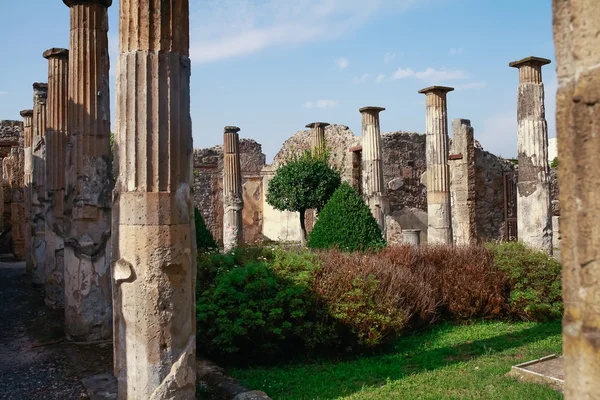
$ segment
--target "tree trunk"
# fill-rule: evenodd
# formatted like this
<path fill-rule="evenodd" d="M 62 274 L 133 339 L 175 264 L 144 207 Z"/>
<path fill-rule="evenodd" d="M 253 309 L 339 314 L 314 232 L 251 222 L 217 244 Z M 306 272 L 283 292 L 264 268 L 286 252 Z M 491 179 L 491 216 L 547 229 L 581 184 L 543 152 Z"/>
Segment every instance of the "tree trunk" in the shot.
<path fill-rule="evenodd" d="M 307 233 L 306 229 L 305 218 L 306 210 L 300 210 L 300 217 L 301 237 L 301 245 L 305 247 L 307 242 Z"/>

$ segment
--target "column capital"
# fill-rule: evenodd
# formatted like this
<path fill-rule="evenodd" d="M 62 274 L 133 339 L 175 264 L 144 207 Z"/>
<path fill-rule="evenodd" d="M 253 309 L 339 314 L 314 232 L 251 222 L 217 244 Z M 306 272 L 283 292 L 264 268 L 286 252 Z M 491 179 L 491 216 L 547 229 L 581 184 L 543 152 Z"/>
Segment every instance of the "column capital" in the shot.
<path fill-rule="evenodd" d="M 366 106 L 361 108 L 360 107 L 359 112 L 362 113 L 366 112 L 369 113 L 378 113 L 385 110 L 386 109 L 382 107 L 372 106 Z"/>
<path fill-rule="evenodd" d="M 314 123 L 310 123 L 305 126 L 307 128 L 312 128 L 310 129 L 316 128 L 320 128 L 318 127 L 324 128 L 330 125 L 329 123 L 323 122 L 312 122 Z"/>
<path fill-rule="evenodd" d="M 32 117 L 33 115 L 33 110 L 31 109 L 28 109 L 20 111 L 20 115 L 25 118 L 26 117 Z"/>
<path fill-rule="evenodd" d="M 426 95 L 430 93 L 437 94 L 445 94 L 454 90 L 455 89 L 451 87 L 441 86 L 431 86 L 425 88 L 418 91 L 418 93 L 422 94 L 426 94 Z"/>
<path fill-rule="evenodd" d="M 32 84 L 34 90 L 43 91 L 47 91 L 48 89 L 48 83 L 44 83 L 36 82 Z"/>
<path fill-rule="evenodd" d="M 551 60 L 534 56 L 530 56 L 525 58 L 515 61 L 509 63 L 509 67 L 518 68 L 525 66 L 539 67 L 540 68 L 543 66 L 551 63 Z"/>
<path fill-rule="evenodd" d="M 47 59 L 56 58 L 68 58 L 69 54 L 69 50 L 68 49 L 60 48 L 52 48 L 47 50 L 43 53 L 43 57 Z"/>
<path fill-rule="evenodd" d="M 64 4 L 68 6 L 69 7 L 71 7 L 75 5 L 88 4 L 95 4 L 106 7 L 107 8 L 111 6 L 112 4 L 112 0 L 63 0 Z"/>
<path fill-rule="evenodd" d="M 237 133 L 241 130 L 239 127 L 233 126 L 228 126 L 224 127 L 224 134 L 231 133 Z"/>

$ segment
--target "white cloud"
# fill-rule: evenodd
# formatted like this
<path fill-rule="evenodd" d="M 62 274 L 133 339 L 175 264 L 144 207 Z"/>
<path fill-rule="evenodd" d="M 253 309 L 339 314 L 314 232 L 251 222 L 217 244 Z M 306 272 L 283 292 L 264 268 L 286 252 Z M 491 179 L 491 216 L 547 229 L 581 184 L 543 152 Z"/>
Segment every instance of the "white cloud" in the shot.
<path fill-rule="evenodd" d="M 475 82 L 472 82 L 461 85 L 458 85 L 454 88 L 457 90 L 461 90 L 478 89 L 487 87 L 487 82 L 479 81 Z"/>
<path fill-rule="evenodd" d="M 361 84 L 366 83 L 370 76 L 370 74 L 366 73 L 365 72 L 362 76 L 353 78 L 353 83 L 356 84 Z"/>
<path fill-rule="evenodd" d="M 314 105 L 314 103 L 310 101 L 308 101 L 304 103 L 302 107 L 305 108 L 312 108 Z"/>
<path fill-rule="evenodd" d="M 415 72 L 411 69 L 410 68 L 404 69 L 400 68 L 394 73 L 393 78 L 394 79 L 400 79 L 414 76 L 415 74 Z"/>
<path fill-rule="evenodd" d="M 388 63 L 396 57 L 396 54 L 392 53 L 386 53 L 384 56 L 384 63 Z"/>
<path fill-rule="evenodd" d="M 379 74 L 376 78 L 375 83 L 378 84 L 382 83 L 384 81 L 385 77 L 385 75 L 383 74 Z"/>
<path fill-rule="evenodd" d="M 302 107 L 305 108 L 314 108 L 314 107 L 323 109 L 326 108 L 335 107 L 338 103 L 338 101 L 334 100 L 324 99 L 320 99 L 315 102 L 309 101 L 305 102 Z"/>
<path fill-rule="evenodd" d="M 338 64 L 339 69 L 344 69 L 348 67 L 349 65 L 349 61 L 345 58 L 340 58 L 336 60 L 337 66 Z"/>
<path fill-rule="evenodd" d="M 404 11 L 419 0 L 373 0 L 366 3 L 362 0 L 215 0 L 192 0 L 190 4 L 190 56 L 194 62 L 207 63 L 240 56 L 248 55 L 274 46 L 297 45 L 313 41 L 338 37 L 346 32 L 354 30 L 363 25 L 384 9 L 398 11 Z"/>
<path fill-rule="evenodd" d="M 468 79 L 469 75 L 465 71 L 459 70 L 452 71 L 444 70 L 437 70 L 433 68 L 429 67 L 424 71 L 414 73 L 415 78 L 431 82 L 437 82 L 442 81 L 464 79 Z"/>
<path fill-rule="evenodd" d="M 0 95 L 6 95 L 9 93 L 6 91 L 0 91 Z"/>
<path fill-rule="evenodd" d="M 449 55 L 453 56 L 458 55 L 460 55 L 464 53 L 466 51 L 461 47 L 459 48 L 451 48 L 449 51 Z"/>

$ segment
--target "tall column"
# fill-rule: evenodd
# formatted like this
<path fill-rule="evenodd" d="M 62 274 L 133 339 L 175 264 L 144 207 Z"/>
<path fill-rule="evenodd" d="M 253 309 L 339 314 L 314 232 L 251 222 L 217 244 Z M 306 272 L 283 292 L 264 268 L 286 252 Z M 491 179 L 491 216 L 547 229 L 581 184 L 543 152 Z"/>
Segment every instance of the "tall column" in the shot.
<path fill-rule="evenodd" d="M 385 237 L 385 217 L 389 213 L 387 197 L 384 182 L 382 153 L 381 146 L 379 112 L 386 110 L 381 107 L 364 107 L 358 110 L 362 115 L 362 182 L 363 196 Z"/>
<path fill-rule="evenodd" d="M 550 63 L 550 60 L 536 57 L 528 57 L 518 61 L 512 62 L 508 65 L 519 69 L 518 106 L 517 110 L 518 128 L 518 159 L 519 163 L 517 189 L 517 231 L 518 239 L 531 247 L 552 253 L 552 222 L 551 197 L 549 181 L 548 142 L 547 123 L 545 119 L 544 96 L 544 87 L 542 81 L 542 66 Z"/>
<path fill-rule="evenodd" d="M 316 149 L 324 150 L 325 146 L 325 128 L 331 124 L 323 122 L 312 122 L 314 123 L 307 124 L 306 127 L 311 129 L 310 146 L 310 150 L 313 151 Z"/>
<path fill-rule="evenodd" d="M 193 154 L 190 109 L 189 0 L 120 0 L 119 54 L 117 70 L 116 121 L 117 126 L 115 141 L 119 174 L 113 199 L 118 205 L 118 229 L 114 252 L 115 306 L 115 372 L 118 377 L 118 399 L 195 399 L 195 354 L 196 322 L 195 307 L 196 251 L 193 201 L 191 195 L 192 158 Z"/>
<path fill-rule="evenodd" d="M 24 201 L 24 212 L 25 224 L 24 228 L 25 242 L 25 251 L 26 271 L 29 276 L 33 272 L 32 250 L 32 238 L 31 227 L 32 223 L 31 218 L 31 198 L 32 176 L 32 156 L 31 149 L 33 136 L 32 125 L 33 112 L 32 108 L 27 110 L 22 110 L 19 114 L 23 117 L 24 123 Z"/>
<path fill-rule="evenodd" d="M 107 9 L 113 0 L 63 0 L 70 9 L 70 42 L 67 123 L 69 156 L 66 168 L 66 189 L 64 209 L 64 280 L 65 324 L 67 338 L 71 340 L 88 341 L 109 339 L 112 334 L 112 302 L 110 269 L 111 199 L 110 107 L 109 84 L 108 21 Z"/>
<path fill-rule="evenodd" d="M 47 97 L 48 87 L 47 83 L 33 83 L 34 97 L 34 111 L 32 123 L 32 138 L 31 151 L 32 173 L 31 198 L 31 224 L 32 246 L 31 252 L 32 260 L 32 283 L 35 285 L 44 285 L 45 279 L 45 207 L 46 203 L 45 176 L 45 140 L 47 104 Z"/>
<path fill-rule="evenodd" d="M 447 93 L 454 90 L 452 87 L 433 86 L 420 90 L 419 93 L 426 95 L 426 158 L 427 170 L 426 174 L 427 188 L 428 223 L 427 241 L 431 244 L 441 243 L 446 244 L 452 243 L 451 203 L 449 181 L 448 146 Z"/>
<path fill-rule="evenodd" d="M 46 213 L 46 227 L 45 231 L 46 245 L 45 286 L 45 304 L 53 308 L 59 308 L 64 306 L 64 232 L 63 219 L 65 184 L 65 168 L 67 133 L 68 76 L 68 58 L 69 53 L 68 49 L 52 48 L 43 53 L 44 58 L 48 59 L 48 93 L 46 143 L 46 176 L 48 199 L 48 207 Z"/>
<path fill-rule="evenodd" d="M 600 395 L 600 260 L 598 256 L 600 245 L 600 177 L 598 172 L 600 141 L 600 27 L 600 3 L 593 0 L 553 0 L 553 24 L 558 83 L 556 116 L 559 156 L 558 176 L 560 185 L 561 224 L 562 288 L 564 304 L 563 329 L 563 347 L 565 378 L 564 395 L 566 400 L 585 400 L 598 399 Z"/>
<path fill-rule="evenodd" d="M 449 161 L 451 183 L 450 187 L 451 195 L 452 224 L 453 242 L 459 245 L 471 245 L 477 243 L 475 178 L 475 157 L 474 132 L 469 119 L 453 119 L 452 124 L 452 139 L 450 150 L 452 157 Z"/>
<path fill-rule="evenodd" d="M 223 225 L 223 235 L 224 251 L 228 252 L 237 247 L 243 242 L 243 222 L 242 218 L 243 200 L 239 143 L 239 133 L 240 128 L 232 126 L 228 126 L 224 128 L 224 156 L 223 179 L 223 204 L 224 208 Z"/>
<path fill-rule="evenodd" d="M 24 150 L 16 146 L 11 149 L 11 165 L 12 173 L 10 177 L 11 195 L 11 216 L 12 228 L 13 250 L 14 256 L 16 260 L 25 260 L 25 231 L 26 225 L 24 205 L 24 193 L 23 189 L 24 183 Z"/>

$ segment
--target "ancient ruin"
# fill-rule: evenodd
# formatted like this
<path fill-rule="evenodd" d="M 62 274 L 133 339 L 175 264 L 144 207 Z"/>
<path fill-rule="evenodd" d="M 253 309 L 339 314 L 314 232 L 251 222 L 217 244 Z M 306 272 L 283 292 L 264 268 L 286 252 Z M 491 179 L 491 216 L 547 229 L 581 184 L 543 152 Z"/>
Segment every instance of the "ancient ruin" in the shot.
<path fill-rule="evenodd" d="M 52 48 L 43 53 L 44 58 L 48 59 L 48 90 L 47 113 L 46 142 L 46 174 L 48 205 L 45 217 L 46 226 L 45 231 L 46 250 L 45 267 L 45 301 L 48 306 L 59 308 L 64 306 L 63 280 L 64 274 L 64 231 L 63 218 L 65 183 L 65 167 L 67 139 L 68 70 L 68 49 Z"/>
<path fill-rule="evenodd" d="M 600 4 L 594 1 L 576 0 L 553 0 L 553 24 L 558 83 L 556 119 L 560 162 L 559 166 L 561 217 L 564 316 L 563 321 L 563 346 L 565 375 L 564 394 L 566 400 L 599 398 L 600 386 L 600 261 L 597 255 L 600 248 L 600 232 L 598 228 L 600 175 L 595 173 L 600 145 L 600 79 Z M 536 143 L 542 142 L 543 132 L 538 100 L 529 112 L 538 118 Z M 529 68 L 531 77 L 536 79 L 538 89 L 529 89 L 539 95 L 541 90 L 540 61 Z M 539 230 L 537 235 L 539 243 L 547 247 L 545 231 Z M 536 216 L 545 217 L 545 204 L 540 201 Z M 534 164 L 539 174 L 544 178 L 544 165 Z M 544 190 L 543 182 L 538 182 L 536 188 L 540 191 Z M 546 225 L 536 227 L 546 229 Z"/>
<path fill-rule="evenodd" d="M 455 89 L 442 86 L 433 86 L 418 91 L 426 96 L 426 128 L 427 148 L 426 152 L 427 162 L 427 173 L 426 177 L 427 195 L 428 229 L 428 244 L 443 243 L 447 244 L 452 243 L 452 234 L 450 186 L 450 181 L 448 161 L 448 133 L 447 104 L 446 99 L 447 93 Z"/>
<path fill-rule="evenodd" d="M 115 374 L 118 380 L 118 399 L 195 399 L 196 342 L 195 288 L 196 284 L 196 252 L 193 203 L 191 193 L 192 159 L 193 152 L 190 110 L 189 12 L 187 0 L 158 1 L 122 0 L 120 4 L 119 56 L 117 74 L 115 151 L 118 173 L 114 196 L 116 229 L 113 252 L 114 267 L 115 353 Z M 129 79 L 132 76 L 146 76 L 144 80 Z"/>
<path fill-rule="evenodd" d="M 223 206 L 224 210 L 223 223 L 223 237 L 224 251 L 228 252 L 242 243 L 243 239 L 243 228 L 242 211 L 244 207 L 242 192 L 241 166 L 240 164 L 239 127 L 228 126 L 224 128 L 224 143 L 223 147 L 224 157 L 223 180 Z"/>
<path fill-rule="evenodd" d="M 325 140 L 325 128 L 331 124 L 323 122 L 314 122 L 306 125 L 306 128 L 311 128 L 311 140 L 310 149 L 313 150 L 320 151 L 324 149 L 326 145 Z"/>
<path fill-rule="evenodd" d="M 453 119 L 452 124 L 452 140 L 450 146 L 449 164 L 450 168 L 450 186 L 451 198 L 453 242 L 458 245 L 467 245 L 476 244 L 478 240 L 476 212 L 475 157 L 474 131 L 469 120 L 463 119 Z"/>
<path fill-rule="evenodd" d="M 551 63 L 547 59 L 535 57 L 529 57 L 509 63 L 510 67 L 518 68 L 519 72 L 518 103 L 517 113 L 518 125 L 518 153 L 519 169 L 517 191 L 518 238 L 529 246 L 552 253 L 552 218 L 549 180 L 548 143 L 547 123 L 545 119 L 544 94 L 544 86 L 542 82 L 542 66 Z"/>
<path fill-rule="evenodd" d="M 26 255 L 25 251 L 25 239 L 26 227 L 24 193 L 24 176 L 23 172 L 24 166 L 24 149 L 13 145 L 10 155 L 3 159 L 3 181 L 9 185 L 10 191 L 11 225 L 11 230 L 13 246 L 12 249 L 15 260 L 24 260 Z"/>
<path fill-rule="evenodd" d="M 24 213 L 25 225 L 24 229 L 25 241 L 25 252 L 26 270 L 29 275 L 31 275 L 33 270 L 32 247 L 33 237 L 31 231 L 31 215 L 32 195 L 31 191 L 32 187 L 32 154 L 31 149 L 33 137 L 32 125 L 33 111 L 31 108 L 20 112 L 20 114 L 23 118 L 24 128 L 23 127 L 24 149 L 24 168 L 23 172 L 24 176 Z"/>
<path fill-rule="evenodd" d="M 362 192 L 363 196 L 385 237 L 386 228 L 385 224 L 386 220 L 386 216 L 389 212 L 389 207 L 386 194 L 386 189 L 384 184 L 380 129 L 379 118 L 379 113 L 386 109 L 381 107 L 364 107 L 359 110 L 362 116 Z"/>
<path fill-rule="evenodd" d="M 63 0 L 70 9 L 70 44 L 67 122 L 68 136 L 68 160 L 66 168 L 66 200 L 64 206 L 64 282 L 65 324 L 67 337 L 72 340 L 85 341 L 108 339 L 112 336 L 112 305 L 110 264 L 111 202 L 110 100 L 109 87 L 108 22 L 107 9 L 113 0 L 97 0 L 93 2 L 81 0 Z"/>

